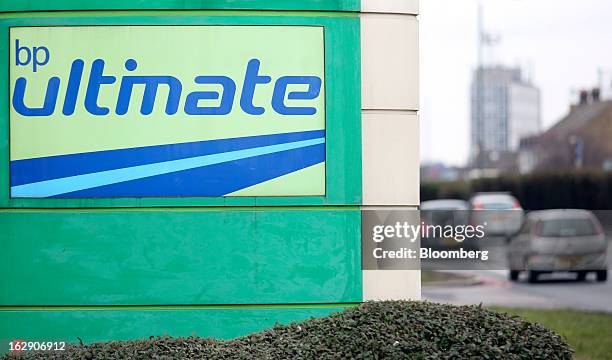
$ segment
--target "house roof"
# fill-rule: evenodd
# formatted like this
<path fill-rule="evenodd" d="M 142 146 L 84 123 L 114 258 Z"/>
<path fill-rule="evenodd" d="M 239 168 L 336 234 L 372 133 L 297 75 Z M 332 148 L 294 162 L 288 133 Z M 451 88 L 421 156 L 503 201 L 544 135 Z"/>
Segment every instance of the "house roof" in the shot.
<path fill-rule="evenodd" d="M 565 138 L 579 132 L 594 120 L 598 119 L 606 112 L 612 109 L 612 101 L 608 100 L 609 101 L 601 101 L 578 106 L 564 118 L 550 128 L 539 137 Z"/>

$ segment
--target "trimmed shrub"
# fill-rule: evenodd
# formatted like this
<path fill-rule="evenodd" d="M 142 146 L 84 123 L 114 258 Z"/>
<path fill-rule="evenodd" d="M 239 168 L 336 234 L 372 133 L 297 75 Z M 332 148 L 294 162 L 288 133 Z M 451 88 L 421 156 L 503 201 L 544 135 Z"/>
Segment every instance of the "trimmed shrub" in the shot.
<path fill-rule="evenodd" d="M 225 341 L 194 337 L 182 338 L 160 337 L 134 341 L 117 341 L 80 346 L 74 345 L 68 346 L 66 352 L 44 353 L 26 353 L 18 356 L 27 359 L 253 359 L 488 359 L 572 359 L 572 351 L 560 336 L 540 325 L 528 322 L 521 318 L 487 310 L 478 306 L 454 306 L 425 302 L 388 301 L 384 302 L 369 302 L 323 318 L 314 318 L 284 326 L 278 325 L 271 329 L 236 339 Z"/>
<path fill-rule="evenodd" d="M 612 203 L 612 172 L 607 173 L 596 171 L 573 171 L 575 172 L 552 173 L 537 173 L 523 176 L 515 175 L 506 175 L 496 178 L 486 178 L 469 181 L 421 183 L 421 201 L 450 198 L 467 200 L 474 192 L 508 191 L 516 196 L 525 210 L 534 210 L 560 208 L 574 208 L 594 210 L 609 210 Z"/>

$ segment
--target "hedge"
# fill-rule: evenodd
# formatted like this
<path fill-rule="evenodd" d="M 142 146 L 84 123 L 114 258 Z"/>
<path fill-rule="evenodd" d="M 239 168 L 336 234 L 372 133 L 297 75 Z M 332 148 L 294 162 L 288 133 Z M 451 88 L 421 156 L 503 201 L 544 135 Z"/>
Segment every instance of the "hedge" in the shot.
<path fill-rule="evenodd" d="M 612 172 L 584 172 L 544 173 L 522 176 L 504 176 L 496 178 L 480 179 L 471 181 L 437 182 L 421 183 L 421 201 L 449 198 L 468 200 L 471 195 L 476 192 L 501 191 L 511 192 L 520 202 L 526 210 L 535 210 L 557 208 L 576 208 L 594 210 L 603 210 L 612 209 Z"/>
<path fill-rule="evenodd" d="M 388 301 L 384 302 L 369 302 L 323 318 L 315 318 L 286 325 L 278 325 L 271 329 L 232 340 L 222 341 L 206 338 L 189 337 L 185 338 L 159 337 L 133 341 L 117 341 L 87 345 L 70 345 L 65 352 L 43 353 L 23 353 L 18 357 L 28 359 L 224 359 L 469 359 L 572 359 L 572 350 L 560 336 L 538 324 L 528 322 L 521 318 L 488 310 L 478 306 L 454 306 L 425 302 Z"/>

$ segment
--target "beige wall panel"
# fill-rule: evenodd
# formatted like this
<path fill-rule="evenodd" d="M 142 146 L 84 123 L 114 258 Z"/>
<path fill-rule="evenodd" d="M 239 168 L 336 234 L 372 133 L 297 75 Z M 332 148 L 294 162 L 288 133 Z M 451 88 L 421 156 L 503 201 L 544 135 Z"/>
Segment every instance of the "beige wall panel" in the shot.
<path fill-rule="evenodd" d="M 419 11 L 419 0 L 361 0 L 361 11 L 365 13 L 390 13 L 411 14 L 416 15 Z"/>
<path fill-rule="evenodd" d="M 362 109 L 418 110 L 419 101 L 418 82 L 418 25 L 416 16 L 408 15 L 378 14 L 361 14 Z"/>
<path fill-rule="evenodd" d="M 363 205 L 411 205 L 415 206 L 419 204 L 419 129 L 418 116 L 415 112 L 393 111 L 362 111 L 362 136 L 363 152 L 362 156 L 363 188 Z"/>
<path fill-rule="evenodd" d="M 363 297 L 364 301 L 373 300 L 421 300 L 421 283 L 420 279 L 421 275 L 419 270 L 364 270 L 362 274 L 363 278 Z"/>

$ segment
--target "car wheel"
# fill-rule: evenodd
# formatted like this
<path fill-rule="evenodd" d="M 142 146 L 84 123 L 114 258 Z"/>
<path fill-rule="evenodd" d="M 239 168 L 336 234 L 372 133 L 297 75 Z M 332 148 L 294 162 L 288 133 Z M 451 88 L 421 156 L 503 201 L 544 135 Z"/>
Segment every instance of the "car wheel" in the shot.
<path fill-rule="evenodd" d="M 597 281 L 602 282 L 603 282 L 607 281 L 607 277 L 608 271 L 606 270 L 601 270 L 596 272 Z"/>
<path fill-rule="evenodd" d="M 529 271 L 528 280 L 529 283 L 536 283 L 538 280 L 539 272 L 535 271 Z"/>
<path fill-rule="evenodd" d="M 510 270 L 509 275 L 509 279 L 512 281 L 517 281 L 519 277 L 519 271 L 514 270 Z"/>
<path fill-rule="evenodd" d="M 577 273 L 577 281 L 584 281 L 586 280 L 587 272 L 585 271 L 580 271 L 578 272 Z"/>

